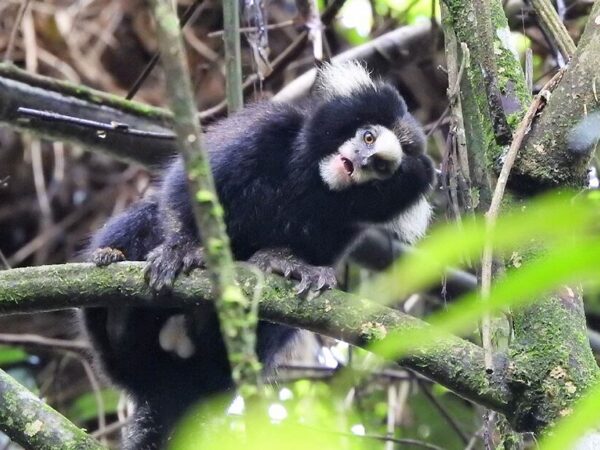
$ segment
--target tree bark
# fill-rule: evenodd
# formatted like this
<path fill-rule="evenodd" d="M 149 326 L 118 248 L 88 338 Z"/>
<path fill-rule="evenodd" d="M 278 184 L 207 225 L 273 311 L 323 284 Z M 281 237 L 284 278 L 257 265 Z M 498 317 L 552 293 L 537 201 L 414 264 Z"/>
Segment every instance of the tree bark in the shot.
<path fill-rule="evenodd" d="M 501 412 L 508 412 L 511 401 L 510 394 L 503 382 L 503 370 L 509 366 L 506 357 L 501 354 L 494 356 L 498 369 L 492 378 L 485 374 L 482 348 L 453 335 L 437 333 L 435 328 L 416 318 L 367 300 L 336 290 L 327 291 L 312 301 L 295 297 L 292 283 L 274 275 L 265 275 L 264 279 L 257 280 L 256 272 L 241 265 L 236 272 L 237 278 L 246 295 L 251 298 L 258 293 L 261 299 L 259 315 L 263 319 L 304 329 L 339 339 L 389 357 L 377 344 L 391 334 L 405 336 L 406 342 L 411 342 L 411 350 L 397 362 L 414 370 L 452 390 L 463 397 Z M 88 264 L 71 264 L 22 268 L 0 272 L 0 314 L 28 313 L 89 306 L 192 307 L 213 299 L 214 293 L 207 270 L 195 270 L 188 276 L 177 278 L 171 296 L 155 296 L 145 282 L 142 274 L 144 263 L 124 262 L 101 268 Z M 414 336 L 425 336 L 434 335 L 429 341 L 415 341 Z"/>

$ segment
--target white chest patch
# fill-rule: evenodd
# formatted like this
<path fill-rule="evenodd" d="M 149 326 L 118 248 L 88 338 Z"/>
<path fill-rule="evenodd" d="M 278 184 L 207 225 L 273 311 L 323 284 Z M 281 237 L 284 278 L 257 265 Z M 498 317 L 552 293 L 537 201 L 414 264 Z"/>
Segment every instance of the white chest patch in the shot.
<path fill-rule="evenodd" d="M 432 216 L 432 209 L 425 197 L 421 197 L 415 204 L 388 223 L 386 227 L 396 233 L 399 239 L 409 244 L 413 244 L 423 237 L 425 234 Z"/>

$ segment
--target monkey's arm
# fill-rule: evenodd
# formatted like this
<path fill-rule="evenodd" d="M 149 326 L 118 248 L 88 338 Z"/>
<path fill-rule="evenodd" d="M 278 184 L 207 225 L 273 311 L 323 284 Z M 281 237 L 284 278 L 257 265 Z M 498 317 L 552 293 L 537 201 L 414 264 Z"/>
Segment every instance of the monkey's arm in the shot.
<path fill-rule="evenodd" d="M 157 218 L 158 212 L 158 203 L 153 199 L 140 201 L 125 212 L 113 218 L 94 235 L 87 251 L 89 260 L 100 266 L 123 260 L 141 261 L 145 259 L 149 250 L 157 246 L 163 238 Z M 136 320 L 130 308 L 110 308 L 96 307 L 83 309 L 82 318 L 85 329 L 105 369 L 112 378 L 123 384 L 128 384 L 125 381 L 131 360 L 128 356 L 129 351 L 135 355 L 135 347 L 140 343 L 135 339 L 142 339 L 152 333 L 144 328 L 152 321 Z M 137 330 L 138 325 L 142 328 Z"/>

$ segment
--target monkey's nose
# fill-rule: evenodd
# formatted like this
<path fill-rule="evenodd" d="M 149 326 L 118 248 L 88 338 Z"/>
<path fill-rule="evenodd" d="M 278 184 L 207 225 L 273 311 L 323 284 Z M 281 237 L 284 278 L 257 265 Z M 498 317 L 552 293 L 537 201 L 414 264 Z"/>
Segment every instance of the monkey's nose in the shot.
<path fill-rule="evenodd" d="M 366 157 L 361 158 L 360 157 L 359 164 L 361 168 L 365 168 L 369 167 L 371 160 L 371 156 Z"/>

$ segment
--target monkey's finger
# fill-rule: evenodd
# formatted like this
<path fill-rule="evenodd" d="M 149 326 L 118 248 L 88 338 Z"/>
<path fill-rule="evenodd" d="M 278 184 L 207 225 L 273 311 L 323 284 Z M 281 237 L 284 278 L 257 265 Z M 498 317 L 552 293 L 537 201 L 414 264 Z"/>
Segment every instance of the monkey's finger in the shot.
<path fill-rule="evenodd" d="M 310 301 L 318 297 L 321 293 L 321 291 L 319 290 L 309 289 L 304 296 L 307 301 Z"/>
<path fill-rule="evenodd" d="M 189 274 L 193 269 L 206 267 L 204 255 L 201 249 L 195 251 L 190 254 L 186 254 L 183 258 L 182 269 L 182 273 Z"/>
<path fill-rule="evenodd" d="M 330 288 L 327 277 L 323 274 L 321 274 L 318 279 L 314 287 L 316 291 L 319 291 Z"/>
<path fill-rule="evenodd" d="M 299 283 L 296 286 L 294 290 L 296 294 L 296 295 L 301 296 L 307 291 L 308 291 L 311 285 L 311 282 L 309 277 L 307 276 L 303 276 Z"/>
<path fill-rule="evenodd" d="M 291 264 L 287 263 L 284 263 L 283 266 L 283 274 L 285 278 L 290 278 L 294 273 L 294 268 Z"/>
<path fill-rule="evenodd" d="M 123 252 L 117 249 L 109 247 L 103 247 L 97 249 L 92 253 L 91 260 L 95 265 L 100 267 L 107 266 L 111 264 L 116 262 L 125 261 L 126 258 Z"/>
<path fill-rule="evenodd" d="M 331 289 L 337 286 L 337 280 L 335 272 L 332 268 L 326 268 L 320 273 L 319 282 L 319 290 L 326 289 Z"/>

